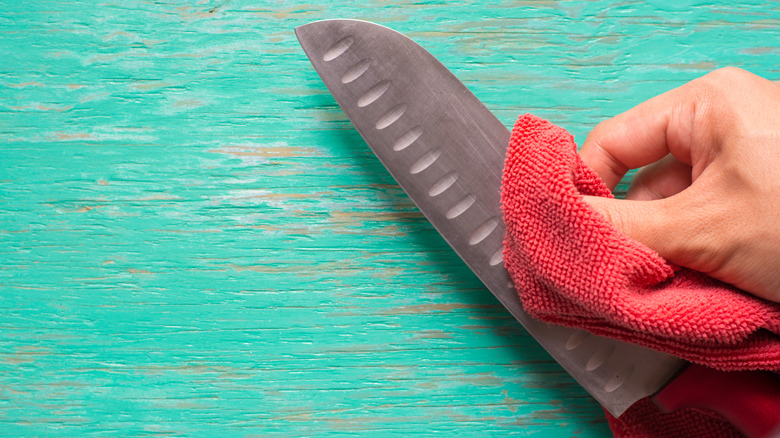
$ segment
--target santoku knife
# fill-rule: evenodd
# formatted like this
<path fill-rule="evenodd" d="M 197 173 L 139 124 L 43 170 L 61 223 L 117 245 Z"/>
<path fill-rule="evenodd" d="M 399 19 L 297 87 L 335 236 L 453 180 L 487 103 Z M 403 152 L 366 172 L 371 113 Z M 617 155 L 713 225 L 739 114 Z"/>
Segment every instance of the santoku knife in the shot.
<path fill-rule="evenodd" d="M 678 375 L 700 375 L 698 367 L 687 367 L 686 361 L 647 348 L 589 334 L 585 331 L 541 323 L 524 312 L 502 260 L 504 229 L 500 206 L 501 175 L 510 133 L 482 103 L 445 67 L 429 53 L 405 36 L 383 26 L 356 20 L 324 20 L 297 27 L 295 32 L 304 50 L 326 86 L 367 143 L 396 180 L 445 239 L 507 309 L 562 367 L 612 414 L 618 416 L 640 399 L 656 394 Z M 677 378 L 668 388 L 685 394 L 689 392 L 688 380 Z M 679 396 L 666 401 L 667 408 L 684 406 Z"/>

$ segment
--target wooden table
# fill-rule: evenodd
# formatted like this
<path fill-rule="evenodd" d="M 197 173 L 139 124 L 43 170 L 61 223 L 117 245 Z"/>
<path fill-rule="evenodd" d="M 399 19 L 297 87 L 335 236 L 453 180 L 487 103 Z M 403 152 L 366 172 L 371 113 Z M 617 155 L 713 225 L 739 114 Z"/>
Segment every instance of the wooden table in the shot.
<path fill-rule="evenodd" d="M 599 437 L 609 435 L 600 407 L 518 326 L 451 251 L 369 151 L 310 66 L 293 33 L 293 27 L 318 19 L 344 17 L 376 21 L 408 34 L 439 58 L 509 127 L 519 113 L 533 112 L 569 129 L 580 141 L 597 122 L 716 68 L 732 64 L 776 80 L 780 63 L 780 8 L 777 3 L 749 2 L 712 6 L 700 1 L 455 2 L 246 0 L 218 1 L 4 1 L 0 10 L 0 436 L 171 436 L 411 435 L 443 434 Z"/>

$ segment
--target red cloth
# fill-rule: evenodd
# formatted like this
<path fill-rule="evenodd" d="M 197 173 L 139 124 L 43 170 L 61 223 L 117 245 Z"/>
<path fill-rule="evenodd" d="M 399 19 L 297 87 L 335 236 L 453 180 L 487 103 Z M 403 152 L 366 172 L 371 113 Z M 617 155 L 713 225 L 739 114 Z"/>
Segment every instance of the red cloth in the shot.
<path fill-rule="evenodd" d="M 502 204 L 506 229 L 504 260 L 526 311 L 540 320 L 585 329 L 593 333 L 640 344 L 701 364 L 723 370 L 762 369 L 780 372 L 780 304 L 768 302 L 691 270 L 674 266 L 644 245 L 624 235 L 583 200 L 582 195 L 613 196 L 595 172 L 579 158 L 572 136 L 563 129 L 532 115 L 519 117 L 512 133 L 503 175 Z"/>
<path fill-rule="evenodd" d="M 661 412 L 649 399 L 645 398 L 636 403 L 618 419 L 606 413 L 609 425 L 615 437 L 628 438 L 736 438 L 744 436 L 718 414 L 713 412 L 699 409 L 683 409 L 667 413 Z"/>

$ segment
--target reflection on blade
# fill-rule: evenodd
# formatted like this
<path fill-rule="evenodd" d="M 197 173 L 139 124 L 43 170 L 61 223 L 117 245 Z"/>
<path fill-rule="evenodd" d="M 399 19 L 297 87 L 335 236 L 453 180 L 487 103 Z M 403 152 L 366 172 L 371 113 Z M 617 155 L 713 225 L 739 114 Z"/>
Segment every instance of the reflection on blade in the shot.
<path fill-rule="evenodd" d="M 530 317 L 523 311 L 502 260 L 504 229 L 500 205 L 501 173 L 510 133 L 460 81 L 430 54 L 408 38 L 383 26 L 355 20 L 325 20 L 298 27 L 296 33 L 306 53 L 331 93 L 370 147 L 405 191 L 458 254 L 510 312 L 565 369 L 614 415 L 619 415 L 634 402 L 656 392 L 684 363 L 670 356 L 637 346 L 590 335 L 581 331 L 542 323 Z"/>

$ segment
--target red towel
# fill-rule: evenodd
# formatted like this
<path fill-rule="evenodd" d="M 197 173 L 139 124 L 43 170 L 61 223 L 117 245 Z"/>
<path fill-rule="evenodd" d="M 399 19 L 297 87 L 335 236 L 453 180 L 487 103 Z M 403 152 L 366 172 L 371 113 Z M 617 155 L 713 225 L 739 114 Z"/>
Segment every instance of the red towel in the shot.
<path fill-rule="evenodd" d="M 582 195 L 613 196 L 595 172 L 579 158 L 572 136 L 563 129 L 532 115 L 519 117 L 512 133 L 503 175 L 502 206 L 507 230 L 504 253 L 505 263 L 517 287 L 522 304 L 528 313 L 543 321 L 586 329 L 590 332 L 651 347 L 697 363 L 723 370 L 762 369 L 780 372 L 780 304 L 768 302 L 694 271 L 672 265 L 646 246 L 624 235 L 583 200 Z"/>
<path fill-rule="evenodd" d="M 645 398 L 636 403 L 618 419 L 605 412 L 610 427 L 615 437 L 626 438 L 737 438 L 744 437 L 740 432 L 718 414 L 713 412 L 699 409 L 683 409 L 669 413 L 662 413 L 649 399 Z"/>

